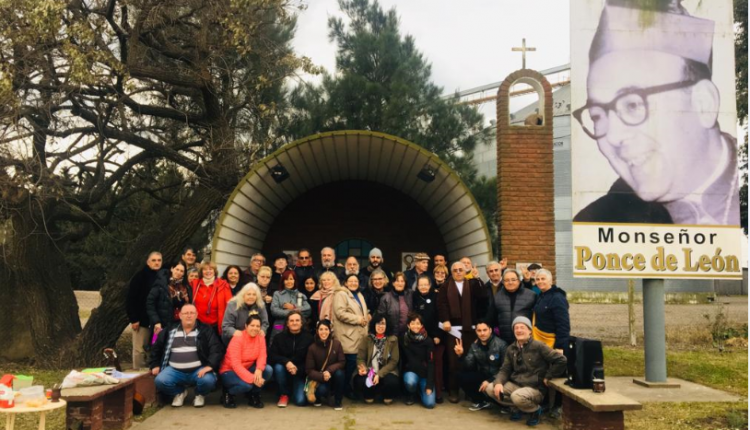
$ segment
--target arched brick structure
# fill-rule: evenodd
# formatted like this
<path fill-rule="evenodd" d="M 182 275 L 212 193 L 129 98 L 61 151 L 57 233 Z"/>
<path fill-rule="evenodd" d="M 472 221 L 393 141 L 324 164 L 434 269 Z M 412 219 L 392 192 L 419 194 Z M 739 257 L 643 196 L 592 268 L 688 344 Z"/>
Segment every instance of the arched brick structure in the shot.
<path fill-rule="evenodd" d="M 522 69 L 511 73 L 500 86 L 497 97 L 497 164 L 499 257 L 508 258 L 510 268 L 517 262 L 538 262 L 555 274 L 555 242 L 553 152 L 552 90 L 550 84 L 542 74 L 530 69 Z M 539 114 L 543 116 L 543 125 L 510 126 L 509 93 L 515 83 L 524 83 L 533 87 L 539 95 Z"/>

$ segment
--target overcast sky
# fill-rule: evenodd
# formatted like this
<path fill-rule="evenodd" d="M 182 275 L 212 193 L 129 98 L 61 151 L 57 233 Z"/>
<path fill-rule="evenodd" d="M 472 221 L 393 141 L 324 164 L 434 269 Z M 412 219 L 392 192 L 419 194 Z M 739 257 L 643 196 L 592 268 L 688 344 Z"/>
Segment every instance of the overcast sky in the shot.
<path fill-rule="evenodd" d="M 450 93 L 504 80 L 509 73 L 521 68 L 521 54 L 510 50 L 521 45 L 522 38 L 526 38 L 527 46 L 536 47 L 536 52 L 527 53 L 527 68 L 541 70 L 569 63 L 569 2 L 564 0 L 383 0 L 379 3 L 386 10 L 395 7 L 400 18 L 400 33 L 413 35 L 419 49 L 432 65 L 433 82 L 444 89 L 444 93 Z M 310 57 L 314 63 L 331 72 L 335 70 L 335 45 L 328 40 L 327 20 L 329 16 L 342 16 L 336 0 L 302 0 L 308 7 L 299 15 L 297 32 L 293 44 L 298 54 Z M 494 103 L 486 103 L 482 110 L 487 115 L 486 105 L 491 105 L 494 113 Z M 308 76 L 303 79 L 319 80 Z"/>

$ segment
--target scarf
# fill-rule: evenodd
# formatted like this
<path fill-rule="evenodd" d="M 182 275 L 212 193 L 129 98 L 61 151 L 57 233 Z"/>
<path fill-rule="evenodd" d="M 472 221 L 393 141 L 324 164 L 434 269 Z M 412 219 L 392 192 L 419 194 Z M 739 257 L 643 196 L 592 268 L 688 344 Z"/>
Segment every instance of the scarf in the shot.
<path fill-rule="evenodd" d="M 184 302 L 188 302 L 188 295 L 186 286 L 182 283 L 182 278 L 176 279 L 170 278 L 168 287 L 171 299 L 177 299 Z"/>
<path fill-rule="evenodd" d="M 413 331 L 409 329 L 406 334 L 406 343 L 408 344 L 415 343 L 413 344 L 419 343 L 425 340 L 428 336 L 426 330 L 423 326 L 422 328 L 418 333 L 414 333 Z"/>
<path fill-rule="evenodd" d="M 333 293 L 333 289 L 326 290 L 320 289 L 311 296 L 311 300 L 318 300 L 318 304 L 319 320 L 330 319 L 332 307 L 332 300 L 327 300 Z"/>
<path fill-rule="evenodd" d="M 374 352 L 372 360 L 372 366 L 373 368 L 377 367 L 376 372 L 380 370 L 378 369 L 385 364 L 385 352 L 386 336 L 383 334 L 371 334 L 368 336 L 372 339 L 374 346 Z"/>

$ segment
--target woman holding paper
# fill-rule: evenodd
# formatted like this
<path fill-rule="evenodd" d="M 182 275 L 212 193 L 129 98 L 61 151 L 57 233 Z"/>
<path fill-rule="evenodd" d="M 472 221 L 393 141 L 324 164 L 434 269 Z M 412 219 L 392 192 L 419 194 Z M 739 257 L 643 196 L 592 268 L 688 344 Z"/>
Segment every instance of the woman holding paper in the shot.
<path fill-rule="evenodd" d="M 383 315 L 376 314 L 370 325 L 370 333 L 360 344 L 357 359 L 357 374 L 354 378 L 354 388 L 356 393 L 364 398 L 366 403 L 373 403 L 376 397 L 382 395 L 384 403 L 388 406 L 399 393 L 399 377 L 398 370 L 399 356 L 398 339 L 395 335 L 386 336 L 387 320 Z"/>

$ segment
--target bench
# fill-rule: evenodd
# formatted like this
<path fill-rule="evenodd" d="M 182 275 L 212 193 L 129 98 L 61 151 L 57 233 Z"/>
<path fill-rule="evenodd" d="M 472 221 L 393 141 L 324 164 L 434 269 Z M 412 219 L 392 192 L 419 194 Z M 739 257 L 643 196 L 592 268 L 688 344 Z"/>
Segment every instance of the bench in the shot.
<path fill-rule="evenodd" d="M 568 430 L 588 429 L 609 430 L 624 430 L 624 411 L 642 410 L 642 404 L 618 393 L 608 390 L 603 393 L 595 393 L 590 389 L 575 389 L 565 384 L 566 378 L 558 378 L 550 381 L 549 386 L 557 392 L 563 395 L 562 406 L 563 429 Z"/>
<path fill-rule="evenodd" d="M 61 397 L 67 401 L 67 414 L 66 425 L 68 429 L 96 430 L 109 429 L 127 429 L 132 425 L 133 411 L 133 399 L 136 392 L 140 393 L 145 399 L 147 405 L 154 403 L 156 395 L 153 376 L 146 371 L 133 378 L 120 380 L 118 384 L 70 388 L 62 390 Z"/>

